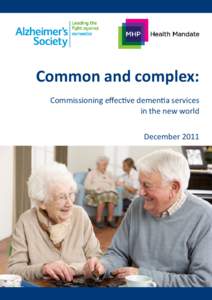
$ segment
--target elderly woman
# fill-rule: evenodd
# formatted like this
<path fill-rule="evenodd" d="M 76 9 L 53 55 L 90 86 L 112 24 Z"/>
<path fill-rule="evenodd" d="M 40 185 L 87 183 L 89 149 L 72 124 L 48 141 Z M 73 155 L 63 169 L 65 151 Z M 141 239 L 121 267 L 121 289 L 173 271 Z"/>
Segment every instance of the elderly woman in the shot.
<path fill-rule="evenodd" d="M 8 266 L 9 272 L 21 275 L 24 279 L 41 279 L 45 276 L 58 280 L 72 281 L 73 276 L 82 274 L 82 269 L 86 260 L 96 255 L 100 257 L 101 253 L 99 243 L 94 234 L 92 225 L 88 216 L 82 208 L 74 205 L 76 185 L 71 174 L 64 165 L 56 162 L 48 166 L 45 166 L 34 172 L 30 177 L 28 183 L 28 187 L 29 197 L 35 206 L 21 215 L 14 232 L 12 240 L 12 253 L 10 257 Z"/>
<path fill-rule="evenodd" d="M 102 156 L 97 159 L 96 165 L 96 169 L 89 172 L 86 178 L 85 182 L 86 196 L 87 204 L 91 206 L 97 207 L 96 220 L 95 225 L 99 228 L 103 228 L 105 225 L 102 219 L 104 209 L 106 204 L 108 207 L 108 225 L 113 228 L 117 228 L 113 218 L 115 204 L 116 206 L 118 201 L 118 196 L 116 192 L 115 186 L 115 182 L 110 174 L 107 170 L 109 160 L 106 156 Z"/>

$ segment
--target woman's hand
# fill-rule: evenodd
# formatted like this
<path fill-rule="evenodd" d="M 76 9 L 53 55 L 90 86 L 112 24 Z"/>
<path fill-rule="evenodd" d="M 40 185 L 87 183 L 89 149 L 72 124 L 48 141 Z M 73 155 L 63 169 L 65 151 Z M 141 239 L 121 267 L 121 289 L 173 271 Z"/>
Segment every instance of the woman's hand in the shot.
<path fill-rule="evenodd" d="M 114 276 L 118 278 L 124 278 L 129 275 L 137 275 L 139 274 L 139 270 L 138 268 L 130 267 L 122 267 L 124 268 L 119 268 L 113 271 L 112 274 Z"/>
<path fill-rule="evenodd" d="M 85 277 L 92 277 L 93 274 L 97 275 L 95 276 L 100 276 L 104 274 L 106 270 L 105 269 L 105 268 L 97 257 L 93 257 L 93 258 L 88 259 L 86 263 L 83 268 L 83 273 Z"/>
<path fill-rule="evenodd" d="M 128 192 L 132 194 L 136 194 L 137 191 L 138 190 L 126 184 L 124 185 L 124 189 Z"/>
<path fill-rule="evenodd" d="M 69 281 L 69 282 L 73 280 L 73 276 L 75 275 L 75 271 L 64 262 L 62 261 L 57 261 L 49 263 L 43 265 L 42 272 L 44 276 L 48 276 L 56 280 L 60 280 Z"/>

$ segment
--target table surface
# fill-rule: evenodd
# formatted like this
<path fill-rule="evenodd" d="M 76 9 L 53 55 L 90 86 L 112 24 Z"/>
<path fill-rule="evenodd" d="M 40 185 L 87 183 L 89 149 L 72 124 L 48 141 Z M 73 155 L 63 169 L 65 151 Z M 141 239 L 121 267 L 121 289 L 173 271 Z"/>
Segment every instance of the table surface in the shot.
<path fill-rule="evenodd" d="M 57 288 L 63 287 L 67 288 L 80 287 L 118 287 L 126 284 L 126 281 L 123 279 L 112 278 L 108 278 L 98 281 L 96 281 L 90 278 L 91 279 L 86 279 L 83 277 L 77 277 L 75 278 L 74 278 L 73 282 L 56 281 L 54 280 L 34 280 L 32 283 L 41 287 L 59 287 Z"/>

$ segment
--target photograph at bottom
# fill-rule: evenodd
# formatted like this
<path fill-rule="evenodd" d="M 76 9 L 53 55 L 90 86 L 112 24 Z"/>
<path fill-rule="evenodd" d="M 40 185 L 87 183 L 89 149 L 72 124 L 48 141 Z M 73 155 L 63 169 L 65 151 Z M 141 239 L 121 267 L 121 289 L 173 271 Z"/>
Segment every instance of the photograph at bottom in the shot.
<path fill-rule="evenodd" d="M 100 146 L 30 146 L 0 146 L 0 171 L 2 200 L 0 202 L 0 287 L 53 287 L 57 288 L 90 287 L 98 288 L 107 287 L 147 287 L 151 288 L 164 287 L 212 287 L 212 146 Z"/>

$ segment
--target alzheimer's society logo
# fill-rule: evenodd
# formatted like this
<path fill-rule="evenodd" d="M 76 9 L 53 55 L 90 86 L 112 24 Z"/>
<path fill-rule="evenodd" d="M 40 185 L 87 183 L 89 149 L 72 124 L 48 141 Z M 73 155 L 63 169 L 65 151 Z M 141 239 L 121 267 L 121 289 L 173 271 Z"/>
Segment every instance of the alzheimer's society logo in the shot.
<path fill-rule="evenodd" d="M 83 20 L 79 21 L 75 20 L 76 21 L 72 21 L 66 22 L 67 26 L 55 27 L 50 27 L 52 26 L 47 27 L 21 26 L 17 27 L 15 33 L 16 37 L 21 38 L 29 38 L 33 46 L 38 47 L 59 47 L 64 48 L 71 47 L 73 38 L 76 42 L 78 38 L 87 38 L 93 36 L 95 32 L 99 31 L 99 27 L 97 22 L 93 20 Z"/>

